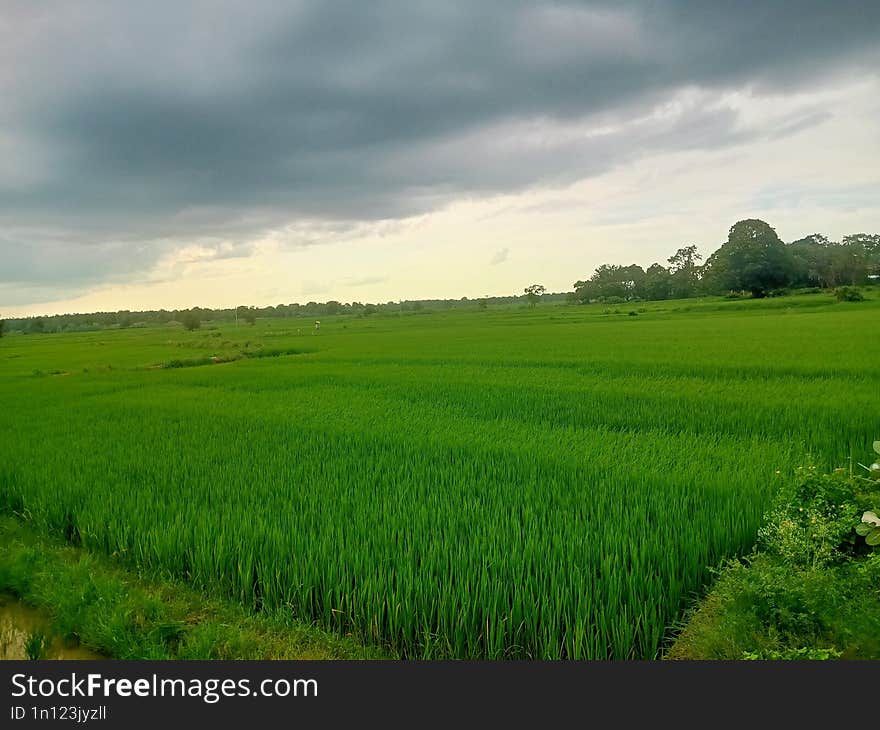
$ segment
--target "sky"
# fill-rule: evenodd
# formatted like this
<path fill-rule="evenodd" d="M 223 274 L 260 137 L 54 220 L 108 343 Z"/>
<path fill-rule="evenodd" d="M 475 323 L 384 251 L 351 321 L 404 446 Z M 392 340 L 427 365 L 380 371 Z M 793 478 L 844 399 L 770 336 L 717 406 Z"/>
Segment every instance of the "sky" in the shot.
<path fill-rule="evenodd" d="M 880 2 L 864 1 L 682 0 L 627 1 L 413 0 L 154 1 L 146 2 L 4 0 L 0 20 L 0 316 L 100 311 L 272 304 L 329 300 L 371 302 L 515 294 L 534 282 L 565 292 L 603 263 L 662 263 L 679 247 L 694 243 L 705 256 L 724 242 L 730 225 L 743 218 L 762 218 L 787 242 L 818 231 L 836 239 L 850 233 L 880 232 Z"/>

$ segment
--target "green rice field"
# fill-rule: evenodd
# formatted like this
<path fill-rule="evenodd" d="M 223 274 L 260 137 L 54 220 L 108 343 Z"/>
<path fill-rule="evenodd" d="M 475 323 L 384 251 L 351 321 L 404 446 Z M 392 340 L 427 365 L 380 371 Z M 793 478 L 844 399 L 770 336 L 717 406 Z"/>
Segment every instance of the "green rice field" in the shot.
<path fill-rule="evenodd" d="M 695 300 L 605 308 L 601 305 L 479 309 L 383 317 L 325 318 L 317 334 L 306 320 L 267 319 L 250 326 L 210 321 L 193 333 L 176 326 L 66 334 L 10 336 L 0 339 L 0 507 L 90 550 L 117 556 L 132 569 L 159 570 L 256 610 L 281 610 L 339 633 L 350 633 L 409 658 L 652 658 L 658 656 L 680 611 L 708 582 L 712 565 L 750 548 L 774 490 L 800 465 L 846 466 L 850 454 L 865 455 L 880 436 L 880 301 L 875 293 L 866 303 L 834 303 L 830 294 L 754 301 Z"/>

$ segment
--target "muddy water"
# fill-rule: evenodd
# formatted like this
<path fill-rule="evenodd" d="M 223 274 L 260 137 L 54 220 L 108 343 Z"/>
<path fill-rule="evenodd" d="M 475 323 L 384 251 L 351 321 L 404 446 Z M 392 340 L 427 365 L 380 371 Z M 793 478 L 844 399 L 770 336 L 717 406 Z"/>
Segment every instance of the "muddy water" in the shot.
<path fill-rule="evenodd" d="M 51 636 L 50 625 L 46 615 L 39 610 L 25 605 L 11 597 L 0 595 L 0 660 L 28 659 L 28 642 L 32 643 L 35 636 L 46 636 L 39 658 L 72 660 L 83 659 L 103 659 L 107 658 L 74 643 L 64 642 Z"/>

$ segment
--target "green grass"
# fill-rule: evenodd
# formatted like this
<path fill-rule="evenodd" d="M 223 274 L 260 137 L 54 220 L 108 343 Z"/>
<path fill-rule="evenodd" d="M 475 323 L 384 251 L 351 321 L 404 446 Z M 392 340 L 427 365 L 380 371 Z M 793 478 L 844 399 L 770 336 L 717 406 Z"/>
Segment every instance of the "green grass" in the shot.
<path fill-rule="evenodd" d="M 781 490 L 777 503 L 767 515 L 754 553 L 728 562 L 718 576 L 707 596 L 692 610 L 666 657 L 670 659 L 880 659 L 880 550 L 873 548 L 856 530 L 865 513 L 880 509 L 880 483 L 860 476 L 851 479 L 845 469 L 819 477 L 814 470 L 804 469 Z"/>
<path fill-rule="evenodd" d="M 131 660 L 200 659 L 356 659 L 387 658 L 383 652 L 366 647 L 351 637 L 335 637 L 313 626 L 292 620 L 283 610 L 255 617 L 235 604 L 193 591 L 179 583 L 150 574 L 138 577 L 121 568 L 111 557 L 94 555 L 37 532 L 17 519 L 0 517 L 0 597 L 10 594 L 25 604 L 48 610 L 46 630 L 66 641 L 72 641 L 108 657 Z M 28 659 L 39 659 L 49 647 L 49 637 L 40 626 L 29 635 L 24 648 Z"/>
<path fill-rule="evenodd" d="M 754 302 L 715 299 L 608 308 L 555 306 L 379 318 L 324 318 L 317 337 L 305 323 L 280 319 L 189 333 L 167 328 L 0 339 L 0 434 L 0 509 L 26 514 L 35 525 L 142 570 L 158 570 L 238 601 L 252 611 L 279 611 L 337 632 L 352 631 L 408 657 L 560 658 L 657 657 L 681 608 L 708 581 L 708 567 L 751 547 L 763 513 L 783 477 L 810 452 L 816 464 L 831 468 L 852 451 L 863 454 L 880 429 L 873 404 L 880 384 L 877 301 L 833 305 L 831 296 L 815 295 Z M 206 367 L 156 368 L 169 360 L 206 360 Z M 278 353 L 271 358 L 242 356 L 259 349 Z"/>

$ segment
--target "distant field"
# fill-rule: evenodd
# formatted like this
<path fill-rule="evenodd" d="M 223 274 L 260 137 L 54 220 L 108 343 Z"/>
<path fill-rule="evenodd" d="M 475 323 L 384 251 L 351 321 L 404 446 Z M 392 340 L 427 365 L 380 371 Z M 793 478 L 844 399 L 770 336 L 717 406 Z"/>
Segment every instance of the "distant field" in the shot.
<path fill-rule="evenodd" d="M 0 510 L 27 513 L 40 527 L 123 559 L 133 567 L 158 568 L 258 609 L 282 607 L 337 632 L 352 632 L 412 657 L 553 658 L 655 657 L 682 606 L 708 579 L 707 567 L 750 546 L 769 497 L 786 473 L 809 458 L 827 469 L 866 452 L 880 435 L 880 302 L 834 304 L 827 294 L 760 301 L 697 300 L 643 305 L 553 306 L 361 319 L 325 318 L 316 336 L 309 321 L 261 320 L 251 327 L 221 322 L 191 333 L 176 327 L 0 338 Z"/>

